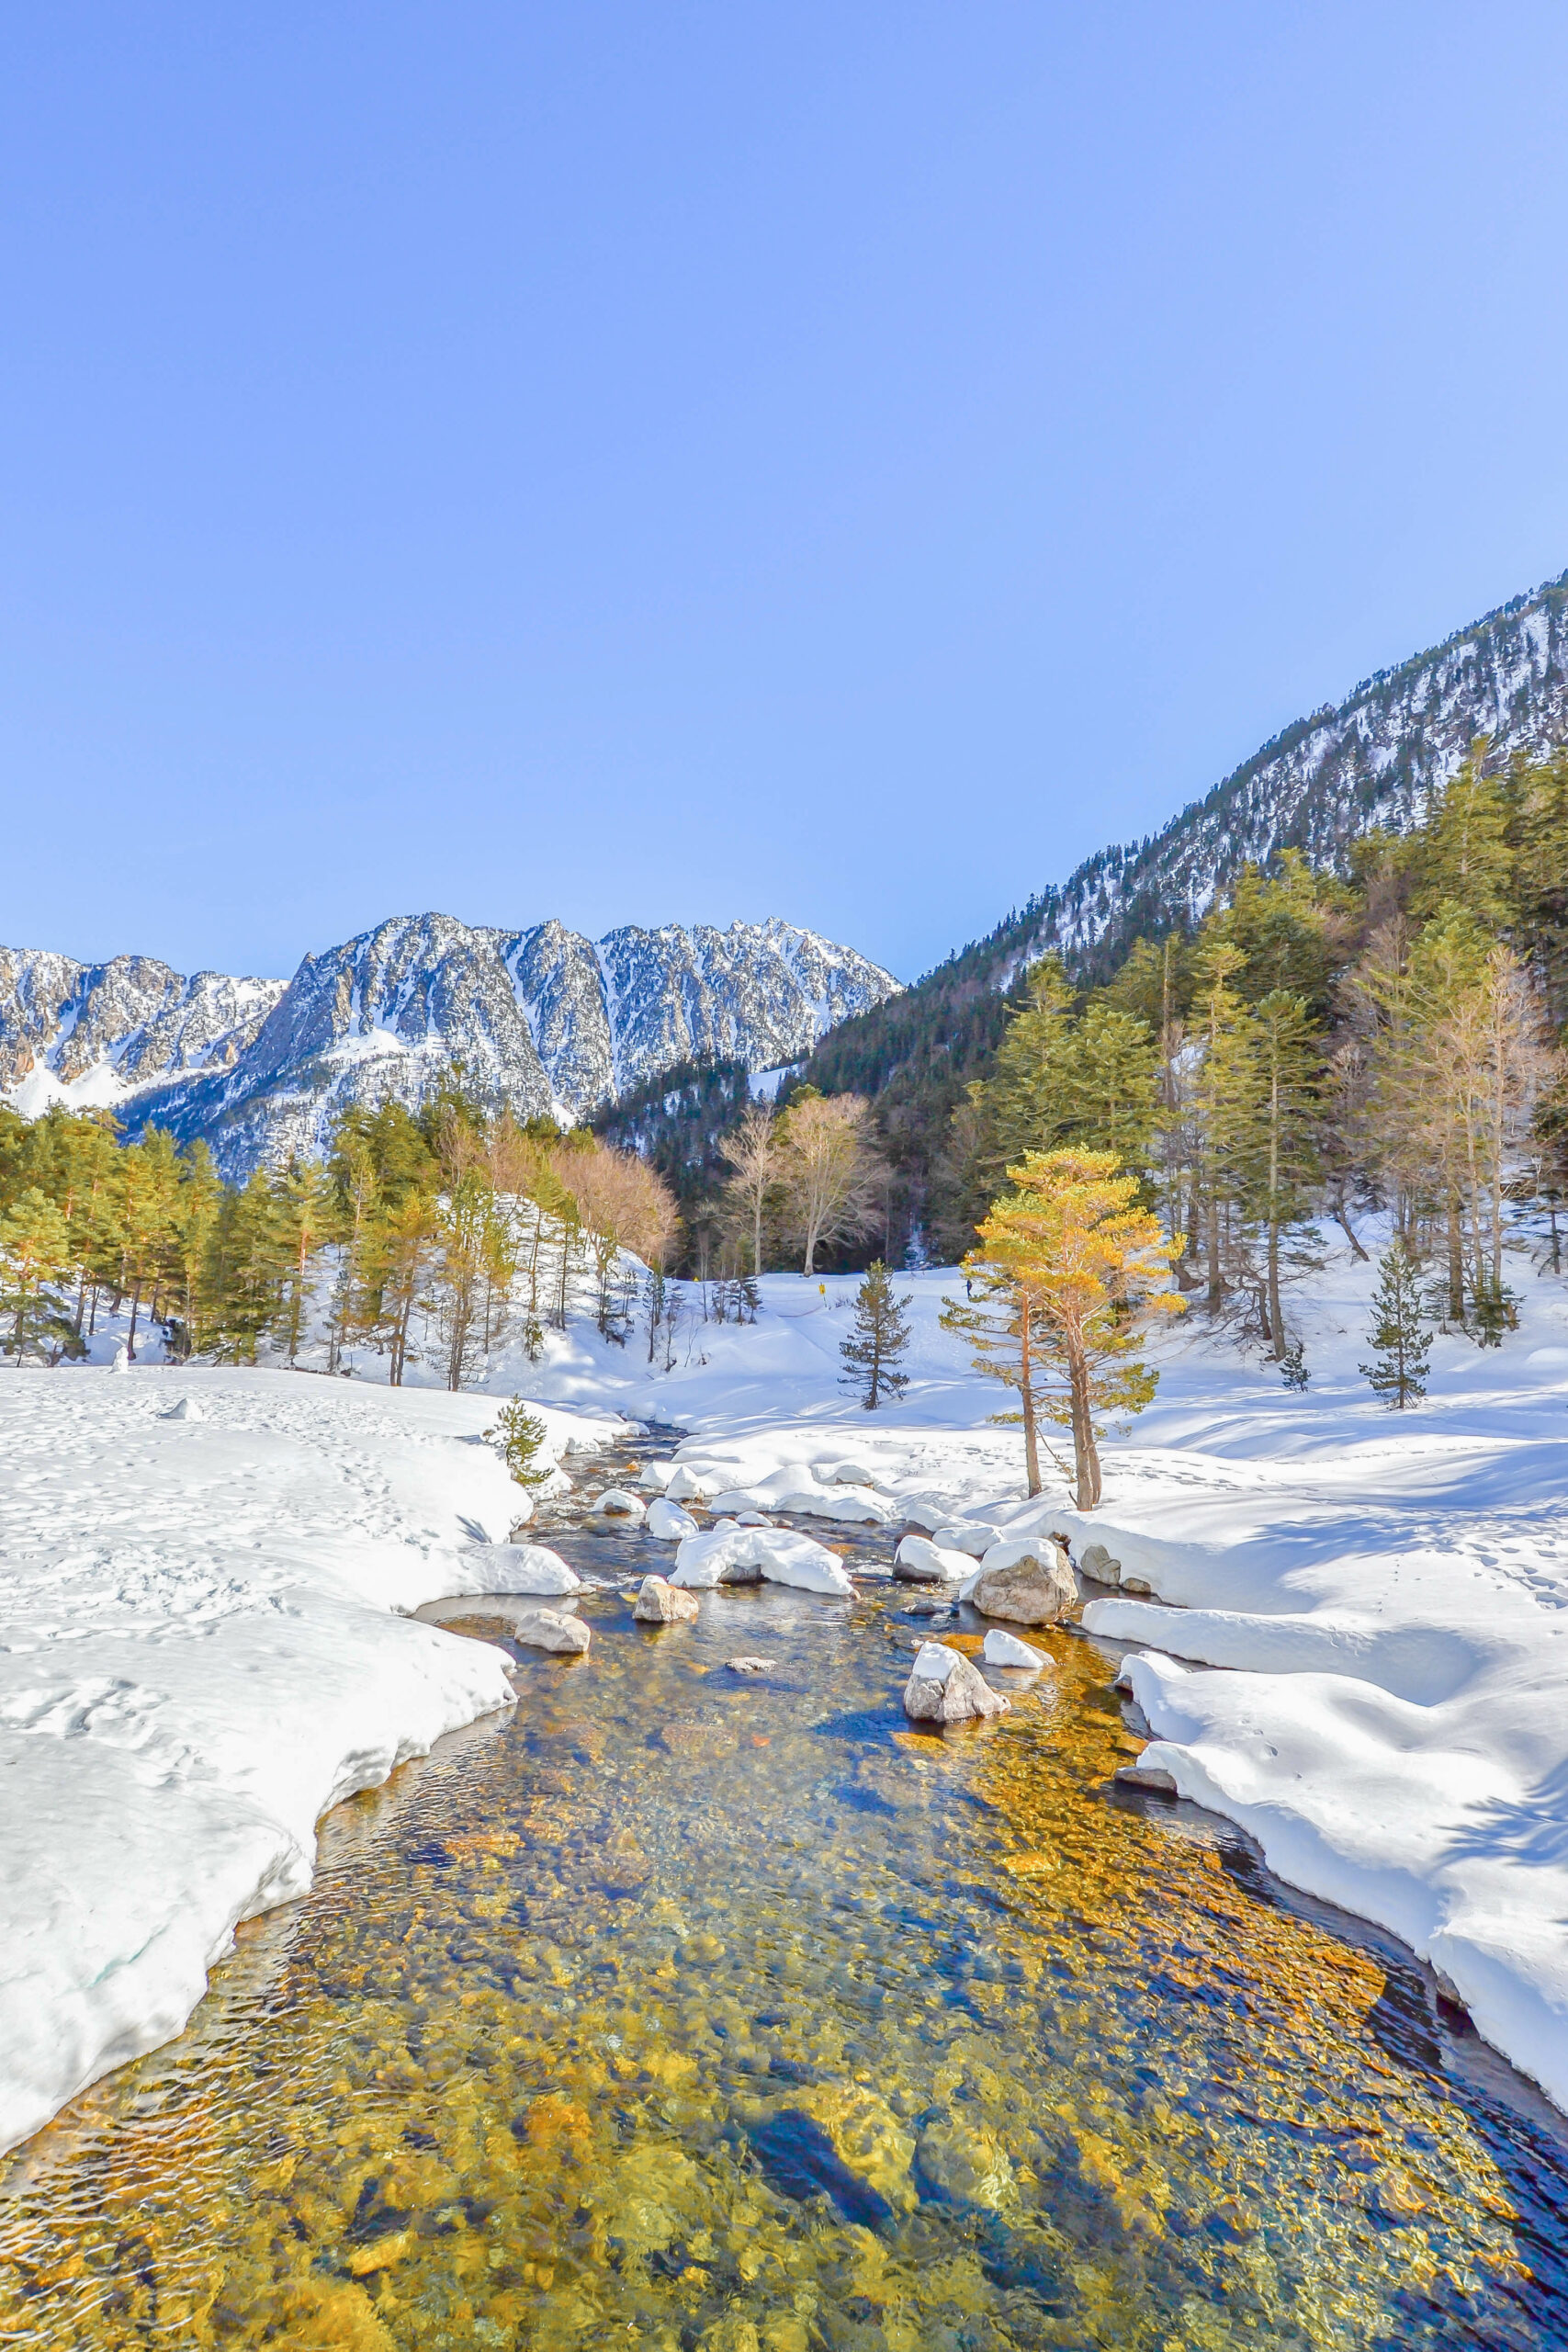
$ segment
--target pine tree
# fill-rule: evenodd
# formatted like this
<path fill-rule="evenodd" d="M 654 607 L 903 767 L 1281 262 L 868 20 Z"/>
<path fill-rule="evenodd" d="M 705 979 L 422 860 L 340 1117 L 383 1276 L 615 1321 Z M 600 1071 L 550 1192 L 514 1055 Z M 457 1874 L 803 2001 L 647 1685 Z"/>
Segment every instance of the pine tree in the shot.
<path fill-rule="evenodd" d="M 524 1400 L 516 1395 L 498 1410 L 496 1423 L 483 1433 L 488 1442 L 497 1443 L 514 1482 L 529 1489 L 544 1484 L 551 1474 L 548 1468 L 538 1467 L 536 1457 L 547 1438 L 546 1425 L 529 1412 Z"/>
<path fill-rule="evenodd" d="M 30 1185 L 0 1216 L 0 1312 L 10 1323 L 7 1345 L 20 1363 L 24 1351 L 40 1344 L 51 1348 L 56 1361 L 74 1338 L 64 1288 L 71 1268 L 71 1242 L 68 1223 L 43 1189 Z"/>
<path fill-rule="evenodd" d="M 910 1329 L 903 1311 L 911 1303 L 912 1293 L 898 1298 L 893 1293 L 886 1264 L 878 1259 L 872 1263 L 856 1295 L 853 1331 L 840 1346 L 846 1368 L 840 1375 L 840 1384 L 859 1390 L 863 1409 L 874 1410 L 885 1398 L 897 1399 L 908 1385 L 908 1375 L 897 1368 L 909 1344 Z"/>
<path fill-rule="evenodd" d="M 1396 1241 L 1380 1261 L 1380 1282 L 1373 1300 L 1374 1324 L 1367 1337 L 1378 1353 L 1374 1361 L 1359 1367 L 1373 1389 L 1392 1409 L 1404 1410 L 1426 1394 L 1430 1340 L 1420 1320 L 1420 1283 L 1418 1270 L 1401 1242 Z"/>
<path fill-rule="evenodd" d="M 313 1271 L 336 1226 L 334 1189 L 325 1168 L 320 1162 L 292 1159 L 273 1185 L 278 1250 L 284 1269 L 279 1329 L 289 1364 L 295 1363 L 302 1341 L 307 1336 Z"/>

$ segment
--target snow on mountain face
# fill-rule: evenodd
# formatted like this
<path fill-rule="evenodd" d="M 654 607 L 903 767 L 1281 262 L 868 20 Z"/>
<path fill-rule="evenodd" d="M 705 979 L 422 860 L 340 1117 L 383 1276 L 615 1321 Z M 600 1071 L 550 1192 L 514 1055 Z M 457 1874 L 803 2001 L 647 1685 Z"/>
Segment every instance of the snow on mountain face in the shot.
<path fill-rule="evenodd" d="M 524 1116 L 553 1112 L 577 1117 L 676 1060 L 728 1056 L 761 1069 L 801 1058 L 832 1023 L 896 992 L 897 982 L 865 958 L 784 922 L 616 930 L 596 945 L 552 921 L 523 933 L 467 926 L 447 916 L 397 919 L 303 963 L 290 983 L 179 976 L 145 957 L 88 968 L 54 956 L 0 951 L 0 1090 L 31 1114 L 53 1100 L 113 1103 L 131 1128 L 155 1120 L 184 1138 L 205 1136 L 230 1177 L 298 1151 L 319 1151 L 336 1106 L 393 1093 L 414 1104 L 457 1058 L 474 1087 Z"/>
<path fill-rule="evenodd" d="M 56 1100 L 77 1106 L 113 1103 L 141 1087 L 179 1074 L 231 1067 L 250 1045 L 286 985 L 279 981 L 202 973 L 186 978 L 155 959 L 121 955 L 100 966 L 86 966 L 50 952 L 0 949 L 0 1087 L 17 1106 L 33 1115 Z"/>
<path fill-rule="evenodd" d="M 1568 741 L 1568 574 L 1527 596 L 1522 595 L 1428 651 L 1365 682 L 1337 707 L 1325 707 L 1289 728 L 1150 840 L 1102 850 L 1033 903 L 1023 957 L 1054 947 L 1088 978 L 1104 978 L 1139 932 L 1197 920 L 1248 861 L 1262 861 L 1280 847 L 1299 846 L 1314 865 L 1336 865 L 1349 841 L 1379 825 L 1403 831 L 1420 814 L 1428 792 L 1450 776 L 1478 734 L 1489 737 L 1494 753 L 1542 752 Z"/>

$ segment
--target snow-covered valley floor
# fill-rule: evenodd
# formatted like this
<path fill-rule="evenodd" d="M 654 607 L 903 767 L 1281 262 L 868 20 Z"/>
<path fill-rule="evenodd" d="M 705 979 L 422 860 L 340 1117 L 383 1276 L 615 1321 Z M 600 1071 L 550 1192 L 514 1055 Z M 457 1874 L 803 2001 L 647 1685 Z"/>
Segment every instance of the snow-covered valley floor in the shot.
<path fill-rule="evenodd" d="M 1147 1760 L 1251 1833 L 1282 1878 L 1396 1931 L 1450 1980 L 1489 2040 L 1568 2105 L 1568 1285 L 1525 1275 L 1523 1326 L 1496 1351 L 1438 1338 L 1429 1398 L 1404 1417 L 1384 1411 L 1359 1374 L 1373 1272 L 1340 1251 L 1296 1305 L 1314 1381 L 1304 1396 L 1194 1327 L 1162 1340 L 1159 1399 L 1107 1453 L 1107 1500 L 1091 1525 L 1070 1513 L 1063 1486 L 1024 1500 L 1018 1434 L 987 1422 L 1002 1398 L 937 1323 L 951 1272 L 904 1277 L 916 1325 L 906 1398 L 874 1416 L 859 1411 L 836 1383 L 853 1281 L 768 1277 L 756 1325 L 690 1323 L 668 1374 L 576 1321 L 538 1363 L 499 1361 L 489 1386 L 545 1403 L 552 1448 L 599 1442 L 635 1416 L 683 1428 L 680 1458 L 706 1492 L 843 1498 L 849 1464 L 870 1472 L 891 1548 L 903 1526 L 1065 1530 L 1104 1544 L 1158 1599 L 1095 1598 L 1084 1612 L 1090 1631 L 1136 1646 L 1127 1674 L 1156 1739 Z M 351 1381 L 271 1371 L 62 1369 L 0 1379 L 0 1758 L 6 1827 L 0 1871 L 8 1935 L 0 1964 L 0 2145 L 24 2138 L 87 2081 L 178 2030 L 238 1919 L 307 1885 L 320 1814 L 457 1726 L 513 1700 L 504 1656 L 402 1614 L 445 1594 L 490 1590 L 518 1492 L 482 1438 L 493 1399 L 374 1385 L 370 1363 Z"/>

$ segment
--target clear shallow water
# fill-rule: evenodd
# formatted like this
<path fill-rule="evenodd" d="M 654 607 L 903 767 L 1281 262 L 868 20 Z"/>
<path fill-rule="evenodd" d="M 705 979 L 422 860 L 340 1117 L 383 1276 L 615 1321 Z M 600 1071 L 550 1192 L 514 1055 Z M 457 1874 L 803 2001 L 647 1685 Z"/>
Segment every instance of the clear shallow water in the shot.
<path fill-rule="evenodd" d="M 1128 1749 L 1106 1652 L 1077 1637 L 1050 1637 L 1056 1669 L 995 1726 L 931 1736 L 906 1727 L 897 1700 L 920 1634 L 903 1588 L 871 1586 L 852 1604 L 764 1588 L 705 1596 L 696 1627 L 638 1629 L 619 1593 L 589 1596 L 590 1657 L 564 1663 L 523 1651 L 517 1713 L 478 1726 L 330 1818 L 313 1896 L 245 1932 L 186 2036 L 90 2093 L 0 2174 L 0 2345 L 705 2346 L 728 2352 L 1036 2346 L 1227 2352 L 1233 2347 L 1559 2346 L 1568 2341 L 1568 2177 L 1558 2131 L 1489 2086 L 1484 2059 L 1441 2030 L 1415 1969 L 1283 1901 L 1224 1827 L 1179 1809 L 1111 1797 L 1105 1783 Z M 630 1575 L 669 1555 L 635 1538 L 551 1534 L 588 1574 Z M 449 1621 L 504 1641 L 505 1610 L 465 1601 Z M 776 1661 L 766 1679 L 726 1671 L 739 1652 Z"/>

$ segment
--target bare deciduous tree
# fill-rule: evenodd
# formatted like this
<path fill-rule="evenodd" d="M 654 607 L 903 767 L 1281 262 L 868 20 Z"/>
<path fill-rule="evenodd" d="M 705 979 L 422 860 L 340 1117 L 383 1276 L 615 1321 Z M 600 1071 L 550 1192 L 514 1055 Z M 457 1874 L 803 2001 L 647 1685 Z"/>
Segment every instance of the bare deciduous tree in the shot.
<path fill-rule="evenodd" d="M 876 1222 L 875 1188 L 880 1164 L 865 1140 L 864 1127 L 869 1107 L 863 1099 L 851 1094 L 825 1098 L 809 1091 L 796 1100 L 782 1119 L 780 1174 L 789 1224 L 803 1250 L 803 1273 L 812 1274 L 818 1250 L 868 1232 Z"/>
<path fill-rule="evenodd" d="M 734 1171 L 725 1190 L 733 1222 L 750 1238 L 753 1276 L 761 1273 L 762 1229 L 766 1211 L 779 1186 L 781 1143 L 778 1123 L 769 1103 L 754 1101 L 720 1147 L 725 1162 Z"/>

